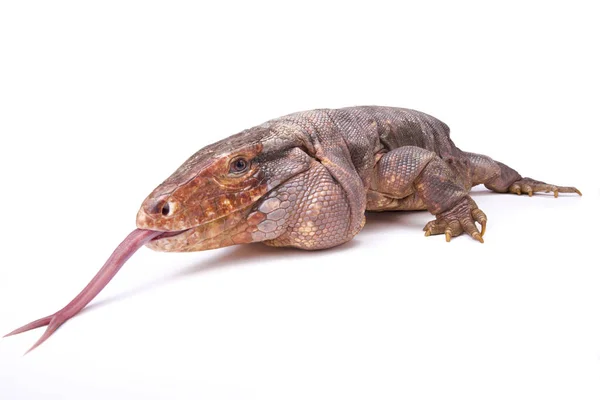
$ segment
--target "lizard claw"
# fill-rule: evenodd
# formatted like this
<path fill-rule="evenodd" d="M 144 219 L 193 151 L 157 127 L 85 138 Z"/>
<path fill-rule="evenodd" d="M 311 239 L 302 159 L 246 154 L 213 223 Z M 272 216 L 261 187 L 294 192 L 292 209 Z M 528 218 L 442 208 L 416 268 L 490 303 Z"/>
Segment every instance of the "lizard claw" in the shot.
<path fill-rule="evenodd" d="M 540 192 L 548 193 L 553 192 L 555 198 L 558 197 L 559 193 L 576 193 L 581 196 L 582 194 L 577 188 L 573 187 L 566 187 L 549 184 L 529 178 L 524 178 L 515 182 L 509 187 L 508 191 L 515 194 L 520 195 L 524 192 L 528 193 L 530 197 L 535 193 Z"/>
<path fill-rule="evenodd" d="M 458 236 L 463 233 L 467 233 L 474 239 L 484 244 L 483 235 L 485 232 L 487 221 L 486 215 L 479 209 L 474 201 L 469 196 L 449 210 L 436 216 L 436 220 L 428 222 L 424 228 L 426 237 L 433 235 L 444 234 L 446 242 L 450 242 L 452 238 Z M 476 227 L 475 222 L 479 223 L 481 227 L 481 233 Z"/>
<path fill-rule="evenodd" d="M 485 234 L 487 222 L 487 218 L 484 212 L 477 208 L 475 208 L 472 212 L 472 217 L 480 224 L 481 228 L 481 237 Z"/>
<path fill-rule="evenodd" d="M 529 197 L 532 197 L 533 195 L 533 190 L 530 186 L 526 185 L 525 188 L 525 189 L 527 192 Z"/>

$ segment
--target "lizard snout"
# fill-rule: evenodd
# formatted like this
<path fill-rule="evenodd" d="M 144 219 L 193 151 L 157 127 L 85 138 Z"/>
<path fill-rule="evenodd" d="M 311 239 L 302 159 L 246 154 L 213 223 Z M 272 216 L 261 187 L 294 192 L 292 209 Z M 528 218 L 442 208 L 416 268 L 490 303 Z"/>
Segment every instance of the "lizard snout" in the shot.
<path fill-rule="evenodd" d="M 150 196 L 144 201 L 137 214 L 136 223 L 137 227 L 141 229 L 160 230 L 165 231 L 180 230 L 182 222 L 178 216 L 180 208 L 179 202 L 168 195 L 162 195 L 156 197 Z"/>
<path fill-rule="evenodd" d="M 148 199 L 147 204 L 145 203 L 142 207 L 147 214 L 152 217 L 170 217 L 177 211 L 178 207 L 178 203 L 169 198 L 169 196 L 162 196 L 155 199 Z"/>

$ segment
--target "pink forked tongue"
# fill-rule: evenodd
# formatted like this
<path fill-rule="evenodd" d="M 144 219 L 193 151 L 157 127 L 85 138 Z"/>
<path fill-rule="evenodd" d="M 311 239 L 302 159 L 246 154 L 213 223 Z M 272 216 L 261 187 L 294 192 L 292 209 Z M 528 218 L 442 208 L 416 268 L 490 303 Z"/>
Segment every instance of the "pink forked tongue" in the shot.
<path fill-rule="evenodd" d="M 81 292 L 69 303 L 63 308 L 57 312 L 51 315 L 32 322 L 5 335 L 6 336 L 14 335 L 47 325 L 47 329 L 37 342 L 28 350 L 26 354 L 37 347 L 50 337 L 62 324 L 82 310 L 87 304 L 93 300 L 110 281 L 125 263 L 140 247 L 159 236 L 164 237 L 175 235 L 180 232 L 165 232 L 148 230 L 136 229 L 128 235 L 118 247 L 114 251 L 101 269 Z"/>

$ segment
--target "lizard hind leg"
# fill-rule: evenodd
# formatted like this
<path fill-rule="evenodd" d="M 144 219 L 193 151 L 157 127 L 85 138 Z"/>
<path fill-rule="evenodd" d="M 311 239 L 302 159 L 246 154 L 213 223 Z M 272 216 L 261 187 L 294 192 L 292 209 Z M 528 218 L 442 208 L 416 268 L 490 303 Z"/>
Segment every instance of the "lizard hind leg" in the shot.
<path fill-rule="evenodd" d="M 582 194 L 577 188 L 568 186 L 561 186 L 547 183 L 530 178 L 523 178 L 518 172 L 504 164 L 494 160 L 490 157 L 474 153 L 465 153 L 469 159 L 471 168 L 472 185 L 484 184 L 487 188 L 500 193 L 511 193 L 519 195 L 526 193 L 531 197 L 535 193 L 553 193 L 555 198 L 561 193 L 573 193 Z"/>

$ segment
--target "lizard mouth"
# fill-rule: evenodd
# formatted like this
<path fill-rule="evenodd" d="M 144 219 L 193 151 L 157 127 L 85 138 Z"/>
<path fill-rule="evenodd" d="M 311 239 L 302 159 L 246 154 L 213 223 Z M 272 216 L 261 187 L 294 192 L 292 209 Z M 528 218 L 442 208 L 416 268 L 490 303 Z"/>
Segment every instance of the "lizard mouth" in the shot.
<path fill-rule="evenodd" d="M 151 240 L 146 243 L 146 246 L 154 250 L 161 251 L 181 251 L 177 249 L 187 242 L 189 237 L 199 226 L 195 226 L 184 230 L 174 231 L 169 231 L 161 233 L 157 236 Z"/>
<path fill-rule="evenodd" d="M 218 238 L 225 240 L 234 229 L 240 224 L 244 222 L 253 204 L 220 217 L 215 219 L 180 231 L 164 232 L 147 242 L 146 246 L 152 250 L 164 252 L 182 252 L 207 250 L 215 247 L 211 244 Z"/>
<path fill-rule="evenodd" d="M 150 242 L 154 242 L 160 240 L 168 238 L 172 238 L 183 234 L 197 227 L 193 227 L 191 228 L 190 228 L 178 231 L 167 231 L 163 232 L 154 238 L 150 240 Z"/>

